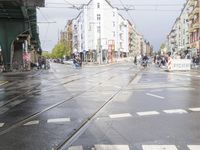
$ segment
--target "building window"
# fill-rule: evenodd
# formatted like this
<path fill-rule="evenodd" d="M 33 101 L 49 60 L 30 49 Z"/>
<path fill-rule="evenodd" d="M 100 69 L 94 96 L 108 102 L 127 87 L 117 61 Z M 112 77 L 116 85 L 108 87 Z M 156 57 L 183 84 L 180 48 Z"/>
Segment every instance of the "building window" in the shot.
<path fill-rule="evenodd" d="M 113 32 L 113 37 L 115 37 L 115 32 Z"/>
<path fill-rule="evenodd" d="M 100 26 L 97 26 L 97 32 L 100 33 Z"/>
<path fill-rule="evenodd" d="M 100 8 L 100 3 L 97 3 L 97 8 Z"/>
<path fill-rule="evenodd" d="M 115 22 L 113 22 L 113 27 L 115 27 Z"/>
<path fill-rule="evenodd" d="M 99 14 L 97 14 L 97 20 L 101 20 L 101 15 Z"/>

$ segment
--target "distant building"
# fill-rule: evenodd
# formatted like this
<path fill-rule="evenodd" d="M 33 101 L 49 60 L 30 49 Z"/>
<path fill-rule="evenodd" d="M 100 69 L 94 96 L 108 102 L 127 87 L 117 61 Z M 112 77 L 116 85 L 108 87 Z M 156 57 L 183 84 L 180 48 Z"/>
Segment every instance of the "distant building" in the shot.
<path fill-rule="evenodd" d="M 134 25 L 124 18 L 119 14 L 117 9 L 112 6 L 108 0 L 92 0 L 86 5 L 84 5 L 81 11 L 77 17 L 67 23 L 65 31 L 67 32 L 66 36 L 68 37 L 67 41 L 71 44 L 74 53 L 80 53 L 82 60 L 86 61 L 99 62 L 111 62 L 119 58 L 131 56 L 140 55 L 141 51 L 141 41 L 143 37 L 138 34 L 136 30 Z"/>
<path fill-rule="evenodd" d="M 199 17 L 200 11 L 200 1 L 198 0 L 188 0 L 184 6 L 179 17 L 176 20 L 172 28 L 172 29 L 167 38 L 168 40 L 167 44 L 168 48 L 168 51 L 175 55 L 175 54 L 179 54 L 183 57 L 188 54 L 190 54 L 191 56 L 198 55 L 196 54 L 200 53 L 199 46 L 200 48 L 200 21 Z"/>

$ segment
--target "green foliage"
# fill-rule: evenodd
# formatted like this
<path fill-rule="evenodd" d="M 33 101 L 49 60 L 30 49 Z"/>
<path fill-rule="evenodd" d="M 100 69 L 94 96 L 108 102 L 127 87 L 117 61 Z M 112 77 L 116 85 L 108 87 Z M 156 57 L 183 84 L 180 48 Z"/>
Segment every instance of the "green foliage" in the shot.
<path fill-rule="evenodd" d="M 162 43 L 160 47 L 160 50 L 164 49 L 166 45 L 163 43 Z"/>
<path fill-rule="evenodd" d="M 60 43 L 56 44 L 52 52 L 51 57 L 54 58 L 63 58 L 63 56 L 70 56 L 71 51 L 70 51 L 69 47 L 66 43 L 62 42 L 58 42 Z"/>
<path fill-rule="evenodd" d="M 42 53 L 42 57 L 43 55 L 44 57 L 49 59 L 50 57 L 51 59 L 51 54 L 47 51 L 43 51 Z"/>

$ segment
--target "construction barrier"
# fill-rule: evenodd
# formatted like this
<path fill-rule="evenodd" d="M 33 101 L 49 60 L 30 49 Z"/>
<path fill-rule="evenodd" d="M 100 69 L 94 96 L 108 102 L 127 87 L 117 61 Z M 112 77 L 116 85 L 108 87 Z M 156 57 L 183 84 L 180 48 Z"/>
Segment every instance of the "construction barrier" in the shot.
<path fill-rule="evenodd" d="M 189 59 L 169 59 L 168 64 L 168 71 L 187 71 L 191 70 L 191 60 Z"/>

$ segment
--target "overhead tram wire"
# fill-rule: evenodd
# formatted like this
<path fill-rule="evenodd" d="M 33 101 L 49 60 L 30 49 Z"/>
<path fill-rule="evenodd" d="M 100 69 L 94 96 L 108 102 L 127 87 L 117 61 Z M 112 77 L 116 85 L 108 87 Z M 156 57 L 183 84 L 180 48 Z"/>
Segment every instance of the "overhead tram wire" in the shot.
<path fill-rule="evenodd" d="M 124 9 L 130 18 L 133 24 L 134 24 L 134 20 L 132 16 L 130 15 L 128 9 L 127 9 L 122 1 L 123 0 L 119 0 L 122 5 L 124 8 Z M 135 8 L 134 7 L 134 9 L 135 9 Z"/>
<path fill-rule="evenodd" d="M 123 7 L 122 8 L 118 7 L 122 5 L 117 4 L 113 5 L 117 10 L 124 11 L 150 11 L 165 12 L 169 12 L 182 11 L 179 9 L 158 9 L 157 7 L 168 7 L 175 6 L 173 7 L 182 6 L 179 4 L 139 4 L 133 5 L 123 4 L 121 0 L 120 1 L 123 5 Z M 64 5 L 66 6 L 49 6 L 45 8 L 47 8 L 58 9 L 56 8 L 65 9 L 71 9 L 80 10 L 85 4 L 86 6 L 86 3 L 78 4 L 73 4 L 67 1 L 67 3 L 66 4 L 64 3 L 48 3 L 46 4 L 53 5 Z M 137 8 L 134 7 L 138 7 L 143 7 L 141 6 L 148 7 L 146 6 L 152 7 L 156 7 L 154 10 L 153 8 L 151 9 L 145 8 L 147 9 Z M 110 9 L 108 8 L 103 8 L 106 9 Z"/>

